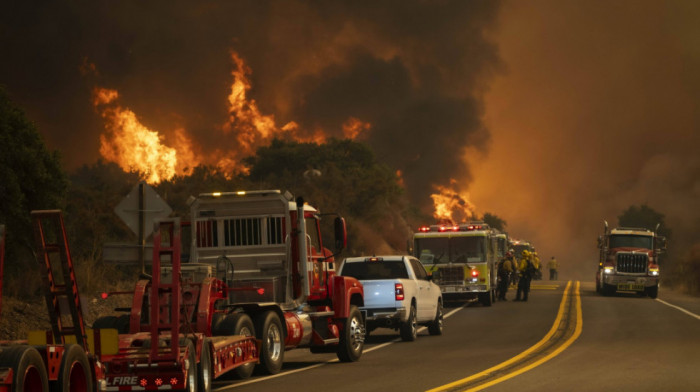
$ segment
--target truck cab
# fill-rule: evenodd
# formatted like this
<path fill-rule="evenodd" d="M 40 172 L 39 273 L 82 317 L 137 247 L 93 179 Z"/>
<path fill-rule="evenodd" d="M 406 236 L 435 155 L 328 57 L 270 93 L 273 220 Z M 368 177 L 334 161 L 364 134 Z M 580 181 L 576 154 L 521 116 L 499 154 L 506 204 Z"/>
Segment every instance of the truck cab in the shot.
<path fill-rule="evenodd" d="M 445 301 L 466 300 L 478 299 L 484 306 L 490 306 L 495 299 L 495 293 L 497 282 L 496 265 L 498 261 L 498 242 L 495 236 L 495 232 L 484 222 L 473 222 L 464 224 L 443 224 L 420 227 L 413 237 L 414 242 L 413 247 L 414 255 L 423 263 L 427 272 L 433 276 L 433 281 L 440 286 Z"/>
<path fill-rule="evenodd" d="M 596 277 L 596 290 L 603 295 L 611 295 L 619 291 L 630 291 L 656 298 L 658 294 L 658 286 L 660 277 L 659 260 L 660 255 L 665 249 L 665 238 L 656 235 L 655 231 L 644 228 L 628 228 L 624 227 L 609 229 L 606 222 L 604 234 L 598 238 L 598 244 L 600 255 Z"/>

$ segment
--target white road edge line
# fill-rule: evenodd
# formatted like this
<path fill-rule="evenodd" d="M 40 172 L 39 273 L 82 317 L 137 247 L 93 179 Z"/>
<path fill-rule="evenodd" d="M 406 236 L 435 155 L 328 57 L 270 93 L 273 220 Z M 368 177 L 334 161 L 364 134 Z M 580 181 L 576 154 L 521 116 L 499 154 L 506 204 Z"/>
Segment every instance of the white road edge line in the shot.
<path fill-rule="evenodd" d="M 657 298 L 656 301 L 657 301 L 663 304 L 676 309 L 691 316 L 699 320 L 700 320 L 700 315 L 695 314 L 681 307 L 674 305 L 662 300 Z"/>
<path fill-rule="evenodd" d="M 293 370 L 282 372 L 277 374 L 254 379 L 238 383 L 234 385 L 223 386 L 212 390 L 213 391 L 221 391 L 235 388 L 242 386 L 259 382 L 296 373 L 313 369 L 323 366 L 329 363 L 337 362 L 340 360 L 336 358 L 325 362 Z M 363 350 L 363 354 L 369 352 L 385 347 L 400 341 L 400 337 L 396 339 L 365 350 Z M 443 318 L 448 318 L 460 310 L 466 307 L 469 303 L 467 303 L 443 315 Z M 424 326 L 418 329 L 418 333 L 424 331 L 426 328 Z"/>

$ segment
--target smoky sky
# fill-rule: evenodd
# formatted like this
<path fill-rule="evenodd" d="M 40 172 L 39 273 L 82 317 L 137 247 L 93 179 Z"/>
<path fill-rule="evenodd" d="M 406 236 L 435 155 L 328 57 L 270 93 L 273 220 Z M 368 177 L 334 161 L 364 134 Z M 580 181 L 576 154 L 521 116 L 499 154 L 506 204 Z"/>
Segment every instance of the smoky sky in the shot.
<path fill-rule="evenodd" d="M 501 7 L 498 32 L 494 38 L 507 70 L 492 80 L 492 88 L 486 97 L 484 122 L 492 133 L 490 155 L 472 160 L 473 181 L 470 193 L 477 207 L 492 210 L 507 220 L 511 234 L 534 241 L 542 258 L 558 257 L 564 271 L 563 278 L 576 277 L 592 281 L 597 265 L 596 237 L 602 233 L 604 219 L 615 227 L 622 212 L 630 206 L 644 204 L 665 215 L 666 223 L 674 232 L 669 244 L 668 263 L 679 262 L 693 243 L 700 243 L 700 85 L 700 3 L 684 1 L 510 1 Z"/>
<path fill-rule="evenodd" d="M 251 70 L 249 99 L 254 99 L 263 114 L 272 115 L 279 126 L 294 120 L 308 134 L 320 128 L 329 136 L 342 137 L 342 124 L 351 116 L 373 125 L 366 139 L 380 159 L 401 171 L 413 200 L 429 208 L 430 184 L 445 184 L 453 177 L 466 189 L 472 176 L 463 156 L 468 147 L 486 151 L 490 135 L 483 123 L 483 95 L 489 80 L 502 69 L 497 45 L 488 38 L 497 21 L 500 2 L 494 1 L 168 1 L 140 2 L 135 1 L 19 2 L 4 5 L 0 21 L 0 81 L 39 128 L 51 147 L 60 150 L 69 169 L 98 159 L 99 137 L 105 127 L 91 104 L 91 90 L 97 86 L 119 90 L 120 104 L 134 111 L 145 126 L 165 134 L 177 128 L 184 128 L 206 154 L 206 150 L 234 144 L 216 129 L 226 120 L 233 66 L 230 51 L 237 52 Z M 84 72 L 93 63 L 94 71 Z"/>

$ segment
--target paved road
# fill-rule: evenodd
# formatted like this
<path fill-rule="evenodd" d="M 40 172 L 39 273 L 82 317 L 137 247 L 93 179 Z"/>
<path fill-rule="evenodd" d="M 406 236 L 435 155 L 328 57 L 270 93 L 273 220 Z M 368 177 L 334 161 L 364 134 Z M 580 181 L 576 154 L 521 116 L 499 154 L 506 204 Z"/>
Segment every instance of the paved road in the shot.
<path fill-rule="evenodd" d="M 486 307 L 476 304 L 458 305 L 446 309 L 445 332 L 443 336 L 429 336 L 425 329 L 414 343 L 401 342 L 397 333 L 388 329 L 378 329 L 369 337 L 362 359 L 356 363 L 338 363 L 332 354 L 314 355 L 303 349 L 287 351 L 283 372 L 275 377 L 255 377 L 241 381 L 214 382 L 216 391 L 303 391 L 329 389 L 336 391 L 462 391 L 466 390 L 517 391 L 565 390 L 570 391 L 609 390 L 659 391 L 668 390 L 700 390 L 700 299 L 661 290 L 658 301 L 625 293 L 614 297 L 603 297 L 595 293 L 593 282 L 534 282 L 532 295 L 527 303 L 507 301 Z"/>

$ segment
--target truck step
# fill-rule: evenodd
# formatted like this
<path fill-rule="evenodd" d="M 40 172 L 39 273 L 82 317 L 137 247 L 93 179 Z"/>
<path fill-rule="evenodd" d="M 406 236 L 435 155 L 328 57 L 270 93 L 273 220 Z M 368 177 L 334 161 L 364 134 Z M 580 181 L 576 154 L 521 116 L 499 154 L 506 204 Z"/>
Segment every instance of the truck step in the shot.
<path fill-rule="evenodd" d="M 330 339 L 324 339 L 323 341 L 324 345 L 337 344 L 339 343 L 339 338 L 332 338 Z"/>
<path fill-rule="evenodd" d="M 324 311 L 320 312 L 312 312 L 308 313 L 310 317 L 326 317 L 335 315 L 335 312 L 333 311 Z"/>

